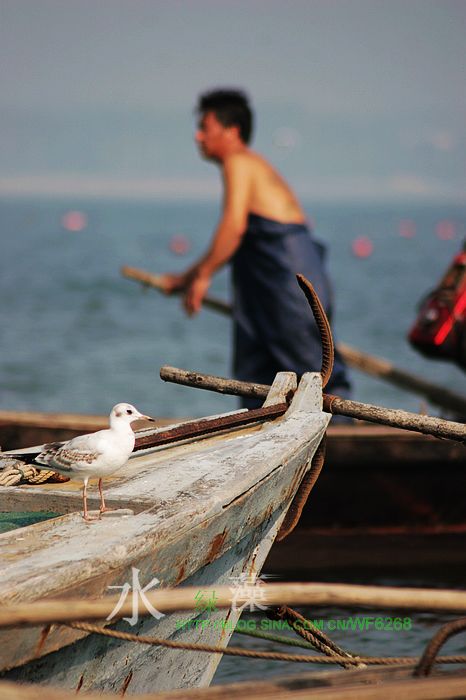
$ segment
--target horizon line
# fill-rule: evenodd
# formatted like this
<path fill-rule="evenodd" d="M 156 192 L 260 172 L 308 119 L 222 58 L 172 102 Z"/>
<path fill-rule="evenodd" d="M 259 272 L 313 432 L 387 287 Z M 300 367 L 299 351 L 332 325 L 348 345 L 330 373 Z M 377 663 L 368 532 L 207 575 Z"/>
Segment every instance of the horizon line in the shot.
<path fill-rule="evenodd" d="M 213 202 L 218 201 L 222 193 L 219 181 L 213 178 L 164 178 L 156 177 L 119 179 L 104 175 L 87 176 L 64 173 L 60 174 L 0 176 L 0 197 L 19 199 L 27 197 L 36 198 L 74 198 L 140 201 L 156 200 L 173 201 L 196 201 Z M 415 176 L 402 174 L 384 178 L 358 177 L 296 182 L 294 189 L 301 199 L 318 201 L 405 202 L 466 205 L 466 189 L 458 185 L 453 188 L 446 187 L 441 183 L 427 181 Z"/>

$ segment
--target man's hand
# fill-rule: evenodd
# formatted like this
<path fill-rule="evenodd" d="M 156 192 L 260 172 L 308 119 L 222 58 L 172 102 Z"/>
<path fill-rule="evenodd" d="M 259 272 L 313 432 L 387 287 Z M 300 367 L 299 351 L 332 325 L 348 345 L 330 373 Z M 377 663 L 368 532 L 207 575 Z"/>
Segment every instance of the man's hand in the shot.
<path fill-rule="evenodd" d="M 184 306 L 187 313 L 191 316 L 199 312 L 201 308 L 204 297 L 205 297 L 211 282 L 211 276 L 199 273 L 192 278 L 192 279 L 186 291 L 184 299 Z"/>
<path fill-rule="evenodd" d="M 164 274 L 159 276 L 162 291 L 166 294 L 171 294 L 175 292 L 184 290 L 188 285 L 190 281 L 191 275 L 188 275 L 188 273 L 182 273 L 180 274 Z"/>

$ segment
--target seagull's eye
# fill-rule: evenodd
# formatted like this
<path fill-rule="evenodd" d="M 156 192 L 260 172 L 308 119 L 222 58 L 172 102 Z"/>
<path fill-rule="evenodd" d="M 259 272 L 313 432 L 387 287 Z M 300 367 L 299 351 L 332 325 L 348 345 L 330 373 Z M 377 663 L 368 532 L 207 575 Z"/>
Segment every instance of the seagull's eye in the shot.
<path fill-rule="evenodd" d="M 134 412 L 130 409 L 127 409 L 126 413 L 129 415 L 130 415 Z"/>

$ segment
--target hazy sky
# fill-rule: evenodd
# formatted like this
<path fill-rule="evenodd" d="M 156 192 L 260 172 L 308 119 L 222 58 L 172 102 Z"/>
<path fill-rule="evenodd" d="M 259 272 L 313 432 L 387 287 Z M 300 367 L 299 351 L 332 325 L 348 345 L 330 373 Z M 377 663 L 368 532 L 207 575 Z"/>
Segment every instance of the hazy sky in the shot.
<path fill-rule="evenodd" d="M 466 0 L 59 0 L 0 0 L 0 192 L 59 191 L 67 186 L 118 193 L 170 193 L 176 183 L 180 194 L 207 195 L 215 190 L 215 173 L 199 161 L 192 143 L 192 108 L 199 91 L 215 85 L 235 85 L 247 88 L 259 113 L 256 146 L 274 160 L 299 190 L 311 196 L 422 196 L 461 200 L 466 190 Z"/>

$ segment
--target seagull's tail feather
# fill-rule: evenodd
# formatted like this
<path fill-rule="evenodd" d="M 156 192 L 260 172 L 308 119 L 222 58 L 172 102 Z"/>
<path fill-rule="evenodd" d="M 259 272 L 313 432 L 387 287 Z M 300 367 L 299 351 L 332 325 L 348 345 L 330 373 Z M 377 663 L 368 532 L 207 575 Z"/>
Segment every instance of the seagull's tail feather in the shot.
<path fill-rule="evenodd" d="M 18 460 L 27 464 L 43 465 L 47 463 L 41 461 L 46 455 L 56 450 L 63 445 L 63 442 L 55 442 L 53 443 L 49 443 L 41 446 L 36 450 L 31 450 L 27 452 L 0 452 L 0 461 L 4 459 L 11 459 Z"/>
<path fill-rule="evenodd" d="M 23 453 L 19 452 L 10 453 L 6 452 L 0 452 L 0 461 L 6 459 L 18 460 L 27 464 L 36 464 L 36 457 L 39 457 L 40 451 L 34 452 L 27 452 Z"/>

